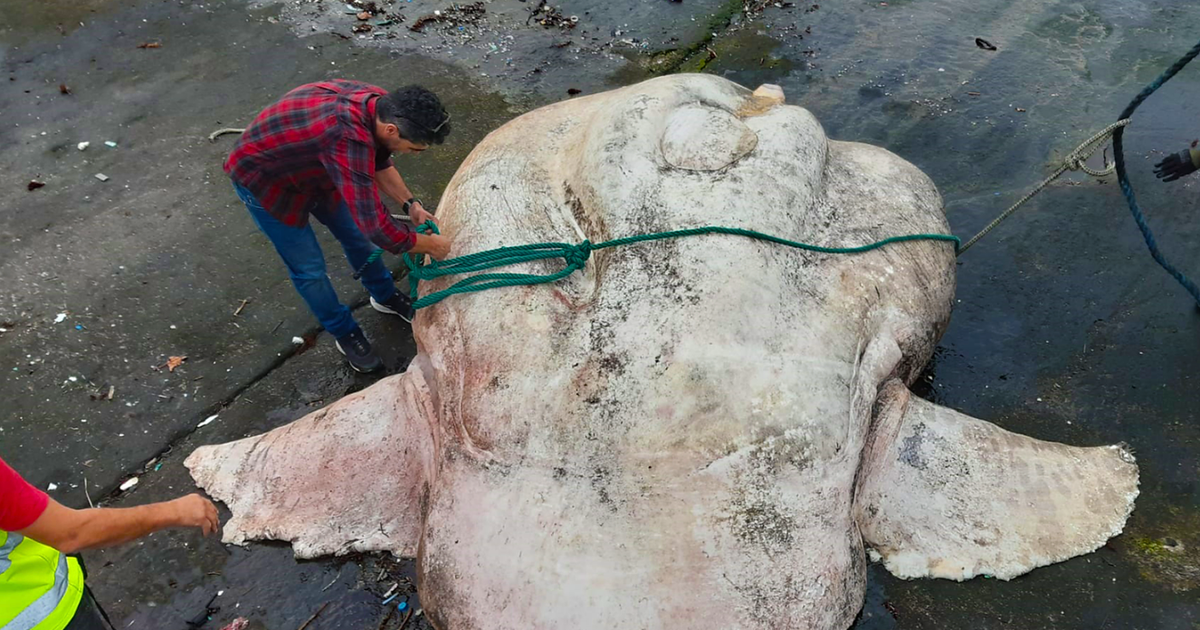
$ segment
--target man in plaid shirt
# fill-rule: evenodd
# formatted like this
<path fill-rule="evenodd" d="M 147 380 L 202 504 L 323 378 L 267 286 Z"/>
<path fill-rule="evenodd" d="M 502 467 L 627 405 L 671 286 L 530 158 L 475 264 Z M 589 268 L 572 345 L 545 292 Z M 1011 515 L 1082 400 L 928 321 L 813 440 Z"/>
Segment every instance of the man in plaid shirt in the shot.
<path fill-rule="evenodd" d="M 407 252 L 445 258 L 451 246 L 447 236 L 418 234 L 412 225 L 395 220 L 380 200 L 379 190 L 401 203 L 415 226 L 434 218 L 413 195 L 391 162 L 391 153 L 419 153 L 436 144 L 442 144 L 450 131 L 449 116 L 436 95 L 416 85 L 389 92 L 375 86 L 345 79 L 301 85 L 261 112 L 241 136 L 224 166 L 238 195 L 263 233 L 269 238 L 286 265 L 294 286 L 354 369 L 367 373 L 383 366 L 347 307 L 341 304 L 326 273 L 325 260 L 309 222 L 310 215 L 325 225 L 341 244 L 352 269 L 361 269 L 377 247 L 398 254 Z M 411 321 L 415 311 L 406 293 L 396 289 L 391 274 L 380 259 L 365 267 L 360 277 L 375 310 Z"/>

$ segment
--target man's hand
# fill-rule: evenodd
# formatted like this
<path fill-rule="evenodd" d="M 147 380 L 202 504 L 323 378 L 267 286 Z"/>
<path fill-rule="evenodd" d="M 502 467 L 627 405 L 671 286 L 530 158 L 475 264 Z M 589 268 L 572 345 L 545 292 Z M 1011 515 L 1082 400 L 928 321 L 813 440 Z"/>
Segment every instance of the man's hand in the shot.
<path fill-rule="evenodd" d="M 199 527 L 205 536 L 215 532 L 219 529 L 219 522 L 217 510 L 212 502 L 198 494 L 190 494 L 168 502 L 177 510 L 178 526 L 187 527 Z"/>
<path fill-rule="evenodd" d="M 423 224 L 427 221 L 431 221 L 437 224 L 437 221 L 433 214 L 425 210 L 419 202 L 414 202 L 410 205 L 409 212 L 409 216 L 412 223 L 418 226 Z"/>
<path fill-rule="evenodd" d="M 450 239 L 444 235 L 428 234 L 416 234 L 416 244 L 409 251 L 414 254 L 425 254 L 430 256 L 437 260 L 441 260 L 445 258 L 449 255 L 451 243 Z"/>
<path fill-rule="evenodd" d="M 1195 172 L 1200 164 L 1200 150 L 1186 149 L 1176 154 L 1169 155 L 1155 166 L 1155 176 L 1165 182 L 1170 182 Z"/>

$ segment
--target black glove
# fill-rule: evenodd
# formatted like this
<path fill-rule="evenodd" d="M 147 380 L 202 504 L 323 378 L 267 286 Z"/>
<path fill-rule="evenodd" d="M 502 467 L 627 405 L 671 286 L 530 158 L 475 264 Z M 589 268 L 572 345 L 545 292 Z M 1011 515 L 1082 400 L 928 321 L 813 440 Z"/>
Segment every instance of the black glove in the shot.
<path fill-rule="evenodd" d="M 1198 170 L 1195 157 L 1200 152 L 1186 149 L 1178 153 L 1170 155 L 1155 165 L 1155 176 L 1165 182 L 1175 181 Z"/>

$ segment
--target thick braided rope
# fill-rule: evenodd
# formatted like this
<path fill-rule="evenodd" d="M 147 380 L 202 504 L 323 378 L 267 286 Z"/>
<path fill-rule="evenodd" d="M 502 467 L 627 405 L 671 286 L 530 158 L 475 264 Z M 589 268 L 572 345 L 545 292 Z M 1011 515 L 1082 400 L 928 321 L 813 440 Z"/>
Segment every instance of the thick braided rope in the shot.
<path fill-rule="evenodd" d="M 1123 129 L 1118 129 L 1113 138 L 1115 165 L 1120 187 L 1127 201 L 1135 222 L 1142 234 L 1153 259 L 1185 288 L 1200 308 L 1200 289 L 1185 275 L 1168 261 L 1159 249 L 1155 238 L 1136 200 L 1134 192 L 1128 178 L 1123 152 Z M 1127 120 L 1145 100 L 1200 54 L 1200 43 L 1196 43 L 1189 51 L 1145 88 L 1132 100 L 1118 118 Z"/>
<path fill-rule="evenodd" d="M 892 237 L 858 247 L 827 247 L 798 242 L 751 230 L 716 226 L 703 227 L 624 237 L 594 244 L 587 240 L 575 245 L 554 242 L 498 248 L 445 260 L 422 263 L 423 256 L 415 258 L 407 253 L 402 257 L 409 270 L 410 286 L 415 309 L 420 309 L 437 303 L 453 295 L 509 286 L 525 286 L 555 282 L 583 269 L 593 250 L 603 249 L 665 239 L 711 234 L 721 234 L 742 236 L 818 253 L 839 254 L 851 254 L 867 252 L 894 243 L 925 240 L 951 242 L 958 248 L 960 241 L 956 236 L 944 234 L 917 234 Z M 447 276 L 475 273 L 526 262 L 560 257 L 566 264 L 561 270 L 546 275 L 513 273 L 483 273 L 465 278 L 443 290 L 420 296 L 418 292 L 419 282 Z M 437 227 L 431 221 L 419 227 L 424 232 L 437 233 Z"/>

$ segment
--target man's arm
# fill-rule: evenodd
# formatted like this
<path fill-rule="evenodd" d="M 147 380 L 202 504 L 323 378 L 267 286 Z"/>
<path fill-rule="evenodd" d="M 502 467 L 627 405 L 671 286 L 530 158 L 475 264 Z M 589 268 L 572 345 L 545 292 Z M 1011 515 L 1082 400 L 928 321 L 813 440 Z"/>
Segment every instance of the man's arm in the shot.
<path fill-rule="evenodd" d="M 376 182 L 380 190 L 402 205 L 415 197 L 411 192 L 394 166 L 390 165 L 385 168 L 376 172 L 375 176 Z M 408 211 L 411 222 L 415 225 L 420 225 L 428 221 L 436 222 L 436 218 L 430 213 L 418 202 L 413 202 Z"/>
<path fill-rule="evenodd" d="M 191 494 L 174 500 L 128 508 L 93 508 L 78 510 L 67 508 L 51 498 L 44 512 L 29 526 L 18 533 L 65 553 L 117 545 L 169 527 L 199 527 L 205 536 L 218 530 L 219 524 L 216 508 L 211 502 L 197 494 Z"/>
<path fill-rule="evenodd" d="M 399 254 L 407 251 L 417 254 L 427 254 L 443 259 L 449 253 L 449 241 L 445 236 L 419 234 L 413 229 L 393 219 L 378 197 L 374 167 L 376 163 L 373 149 L 363 143 L 347 138 L 342 138 L 329 150 L 322 153 L 321 160 L 334 185 L 347 205 L 356 223 L 367 238 L 378 246 L 395 254 Z"/>

